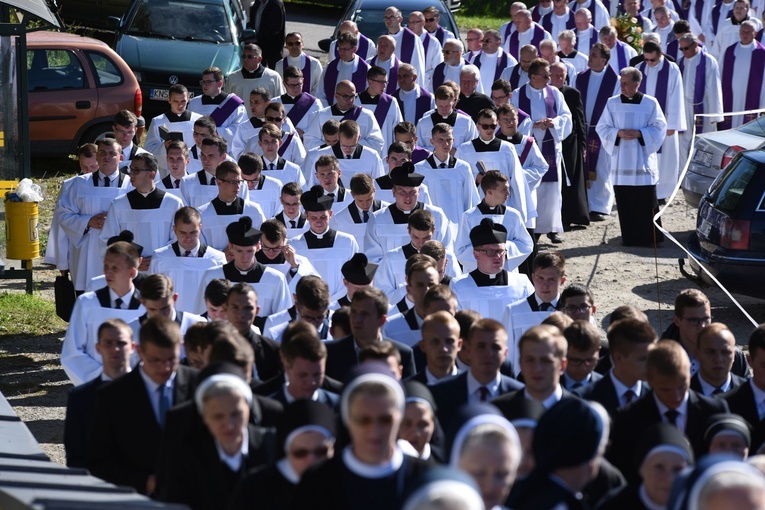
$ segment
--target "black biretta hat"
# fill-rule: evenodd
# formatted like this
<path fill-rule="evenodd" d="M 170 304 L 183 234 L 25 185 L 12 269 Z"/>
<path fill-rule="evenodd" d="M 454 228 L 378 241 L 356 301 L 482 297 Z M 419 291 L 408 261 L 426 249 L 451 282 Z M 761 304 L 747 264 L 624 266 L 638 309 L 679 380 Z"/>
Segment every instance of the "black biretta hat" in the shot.
<path fill-rule="evenodd" d="M 354 285 L 367 285 L 371 284 L 375 276 L 378 265 L 369 262 L 367 257 L 362 253 L 355 253 L 352 258 L 344 263 L 341 269 L 343 277 L 349 282 Z"/>
<path fill-rule="evenodd" d="M 230 243 L 239 246 L 254 246 L 259 242 L 262 234 L 261 231 L 252 227 L 252 219 L 247 216 L 243 216 L 235 222 L 230 223 L 226 229 L 227 236 Z"/>
<path fill-rule="evenodd" d="M 303 207 L 306 211 L 319 212 L 330 210 L 334 201 L 334 198 L 326 195 L 324 195 L 324 189 L 319 185 L 315 185 L 308 191 L 302 194 L 300 200 Z"/>
<path fill-rule="evenodd" d="M 495 223 L 489 218 L 484 218 L 481 222 L 470 231 L 470 237 L 471 243 L 474 247 L 491 244 L 504 244 L 507 240 L 507 230 L 503 225 Z"/>
<path fill-rule="evenodd" d="M 406 162 L 402 165 L 394 168 L 389 173 L 391 180 L 394 185 L 409 187 L 416 187 L 421 185 L 424 179 L 424 175 L 414 172 L 414 165 L 410 162 Z"/>
<path fill-rule="evenodd" d="M 138 252 L 138 257 L 142 256 L 143 246 L 140 245 L 134 242 L 134 235 L 132 231 L 127 230 L 123 230 L 117 235 L 109 238 L 107 242 L 107 247 L 117 242 L 126 242 L 132 245 L 134 249 Z"/>

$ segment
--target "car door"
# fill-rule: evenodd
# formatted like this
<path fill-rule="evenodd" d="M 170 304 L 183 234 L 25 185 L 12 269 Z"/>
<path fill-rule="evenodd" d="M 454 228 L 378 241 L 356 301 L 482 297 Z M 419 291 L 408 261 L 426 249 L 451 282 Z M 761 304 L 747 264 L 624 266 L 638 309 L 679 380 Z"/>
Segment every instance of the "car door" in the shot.
<path fill-rule="evenodd" d="M 83 61 L 76 51 L 57 48 L 35 48 L 27 51 L 27 59 L 30 125 L 30 137 L 37 141 L 71 141 L 78 128 L 93 118 L 98 102 L 97 94 Z"/>

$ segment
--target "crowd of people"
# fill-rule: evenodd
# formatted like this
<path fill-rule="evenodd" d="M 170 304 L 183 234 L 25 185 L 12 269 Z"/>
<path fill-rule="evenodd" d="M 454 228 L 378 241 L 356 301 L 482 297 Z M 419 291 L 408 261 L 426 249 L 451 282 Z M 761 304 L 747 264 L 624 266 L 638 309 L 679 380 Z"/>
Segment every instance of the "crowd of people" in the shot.
<path fill-rule="evenodd" d="M 742 123 L 721 113 L 764 106 L 762 26 L 747 0 L 666 4 L 659 0 L 643 12 L 638 1 L 617 2 L 545 0 L 530 10 L 516 1 L 500 31 L 469 29 L 466 44 L 440 26 L 437 7 L 404 14 L 393 5 L 383 15 L 388 34 L 371 41 L 350 21 L 342 23 L 326 66 L 304 53 L 301 33 L 284 35 L 287 51 L 247 43 L 241 70 L 226 78 L 217 67 L 201 71 L 202 95 L 191 98 L 182 83 L 170 87 L 167 112 L 151 120 L 142 148 L 135 139 L 138 118 L 127 110 L 115 115 L 113 135 L 79 147 L 80 175 L 63 182 L 51 229 L 46 260 L 71 277 L 77 295 L 62 348 L 61 363 L 72 383 L 64 429 L 67 464 L 155 498 L 199 509 L 554 509 L 765 509 L 765 423 L 765 325 L 751 333 L 746 356 L 728 327 L 712 320 L 710 301 L 695 288 L 677 295 L 672 325 L 659 336 L 640 309 L 601 302 L 611 321 L 604 333 L 594 318 L 598 308 L 590 288 L 567 283 L 565 252 L 536 246 L 542 234 L 558 245 L 569 227 L 607 219 L 616 202 L 624 246 L 652 246 L 661 241 L 652 216 L 674 188 L 689 150 L 690 134 Z M 646 30 L 641 56 L 617 38 L 610 19 L 623 10 Z M 252 19 L 273 24 L 281 0 L 255 3 Z"/>

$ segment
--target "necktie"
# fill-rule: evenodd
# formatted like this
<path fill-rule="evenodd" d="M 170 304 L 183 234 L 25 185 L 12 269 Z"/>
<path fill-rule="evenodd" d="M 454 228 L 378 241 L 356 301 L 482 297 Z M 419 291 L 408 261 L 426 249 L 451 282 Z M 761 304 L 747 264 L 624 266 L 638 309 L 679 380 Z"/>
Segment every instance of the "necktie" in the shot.
<path fill-rule="evenodd" d="M 580 382 L 576 382 L 572 385 L 571 389 L 577 389 L 582 387 L 584 385 Z"/>
<path fill-rule="evenodd" d="M 541 311 L 546 311 L 550 310 L 554 308 L 552 304 L 547 302 L 543 302 L 540 306 Z"/>
<path fill-rule="evenodd" d="M 294 220 L 289 220 L 290 224 L 291 224 L 291 228 L 296 228 L 296 221 Z"/>
<path fill-rule="evenodd" d="M 275 169 L 273 161 L 272 163 L 270 163 L 269 169 L 272 170 L 273 170 Z"/>
<path fill-rule="evenodd" d="M 631 403 L 635 398 L 636 396 L 635 392 L 633 390 L 629 389 L 624 394 L 624 400 L 625 398 L 627 404 Z"/>
<path fill-rule="evenodd" d="M 179 188 L 179 179 L 174 179 L 174 188 Z"/>
<path fill-rule="evenodd" d="M 446 166 L 446 163 L 441 163 L 439 166 L 439 168 L 446 168 L 447 164 Z"/>
<path fill-rule="evenodd" d="M 479 387 L 480 397 L 480 401 L 482 402 L 486 402 L 488 401 L 490 396 L 490 392 L 488 388 L 484 386 L 480 386 L 482 387 Z"/>
<path fill-rule="evenodd" d="M 673 409 L 670 409 L 664 413 L 666 417 L 670 424 L 676 427 L 677 425 L 677 420 L 680 414 L 677 410 Z"/>
<path fill-rule="evenodd" d="M 104 187 L 110 187 L 110 181 L 109 177 L 105 176 L 103 179 L 104 183 Z"/>
<path fill-rule="evenodd" d="M 351 159 L 351 155 L 346 155 L 346 159 Z"/>
<path fill-rule="evenodd" d="M 213 178 L 210 181 L 210 185 L 216 185 L 216 181 L 217 182 L 215 177 L 211 177 Z"/>
<path fill-rule="evenodd" d="M 122 306 L 124 302 L 121 298 L 117 298 L 115 301 L 115 309 L 122 309 Z"/>
<path fill-rule="evenodd" d="M 187 250 L 185 251 L 183 256 L 185 257 L 189 257 L 191 255 L 191 251 L 189 250 Z"/>
<path fill-rule="evenodd" d="M 718 395 L 724 393 L 724 392 L 721 387 L 718 387 L 713 390 L 712 395 Z"/>
<path fill-rule="evenodd" d="M 335 198 L 335 194 L 333 193 L 329 193 L 326 195 L 334 199 Z"/>
<path fill-rule="evenodd" d="M 164 428 L 166 415 L 171 406 L 170 398 L 171 394 L 170 387 L 166 384 L 160 386 L 157 390 L 159 394 L 159 423 L 161 428 Z"/>
<path fill-rule="evenodd" d="M 362 219 L 363 223 L 367 223 L 369 219 L 369 212 L 367 211 L 362 211 Z"/>

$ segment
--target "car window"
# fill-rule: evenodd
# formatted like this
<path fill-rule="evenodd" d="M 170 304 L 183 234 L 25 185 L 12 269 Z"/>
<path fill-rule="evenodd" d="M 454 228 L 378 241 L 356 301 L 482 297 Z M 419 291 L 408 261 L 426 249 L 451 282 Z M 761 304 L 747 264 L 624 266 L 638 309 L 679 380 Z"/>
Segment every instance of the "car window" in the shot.
<path fill-rule="evenodd" d="M 240 12 L 241 7 L 238 0 L 230 0 L 230 7 L 234 20 L 235 26 L 239 34 L 241 35 L 244 28 L 244 24 L 241 16 L 242 12 Z"/>
<path fill-rule="evenodd" d="M 388 32 L 384 24 L 384 16 L 385 10 L 369 10 L 365 9 L 360 12 L 357 12 L 355 20 L 361 33 L 365 35 L 374 41 L 376 41 L 379 36 Z"/>
<path fill-rule="evenodd" d="M 102 87 L 109 86 L 114 86 L 122 84 L 124 79 L 119 69 L 111 59 L 103 53 L 96 51 L 85 51 L 86 54 L 90 60 L 93 68 L 97 85 Z"/>
<path fill-rule="evenodd" d="M 750 159 L 738 156 L 735 164 L 729 165 L 714 183 L 710 189 L 710 193 L 711 201 L 715 208 L 723 212 L 732 212 L 737 208 L 748 185 L 758 168 L 758 164 Z"/>
<path fill-rule="evenodd" d="M 765 137 L 765 117 L 760 117 L 750 122 L 739 127 L 738 130 L 744 133 L 749 134 L 756 136 Z"/>
<path fill-rule="evenodd" d="M 59 49 L 40 49 L 27 51 L 28 88 L 30 92 L 63 90 L 72 89 L 80 89 L 87 86 L 87 81 L 80 61 L 72 51 Z"/>
<path fill-rule="evenodd" d="M 229 23 L 223 4 L 208 4 L 177 1 L 156 3 L 151 0 L 144 0 L 137 8 L 126 29 L 126 33 L 146 37 L 220 43 L 233 41 Z"/>

